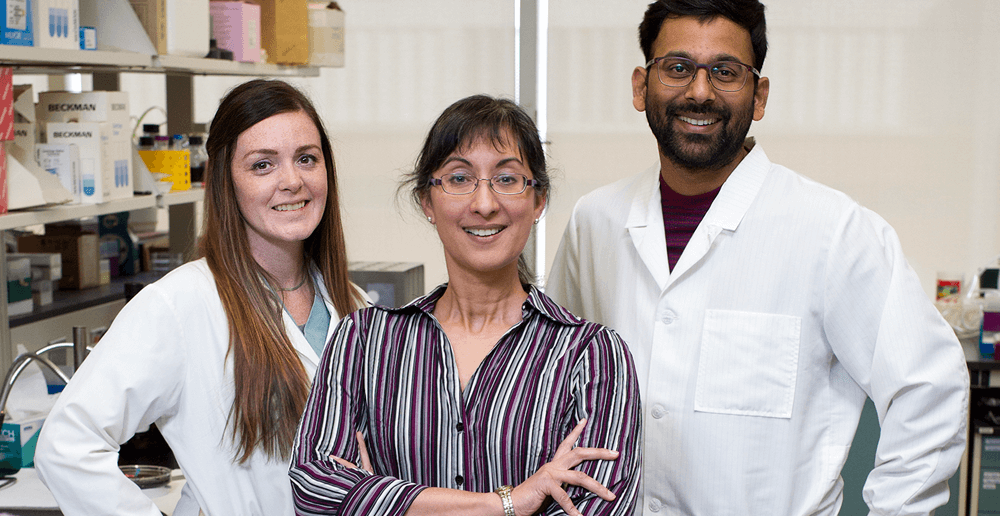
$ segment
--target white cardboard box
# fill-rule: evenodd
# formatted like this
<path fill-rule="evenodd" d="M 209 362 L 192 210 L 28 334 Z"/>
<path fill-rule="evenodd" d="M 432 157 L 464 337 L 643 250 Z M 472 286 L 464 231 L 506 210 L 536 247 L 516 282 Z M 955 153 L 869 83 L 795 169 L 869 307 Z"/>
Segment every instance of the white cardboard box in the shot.
<path fill-rule="evenodd" d="M 33 0 L 35 4 L 33 13 L 35 30 L 34 47 L 80 50 L 79 0 Z"/>
<path fill-rule="evenodd" d="M 309 9 L 310 65 L 326 67 L 343 67 L 345 63 L 345 13 L 341 9 L 328 9 L 328 4 L 320 3 L 309 3 Z"/>
<path fill-rule="evenodd" d="M 82 184 L 80 165 L 79 147 L 74 144 L 36 144 L 34 154 L 36 163 L 43 169 L 59 178 L 60 183 L 73 195 L 73 203 L 81 203 L 83 199 Z"/>
<path fill-rule="evenodd" d="M 61 123 L 49 121 L 46 125 L 46 134 L 48 143 L 67 144 L 74 144 L 78 146 L 82 190 L 81 203 L 99 203 L 121 198 L 131 197 L 133 193 L 131 182 L 131 144 L 127 139 L 123 141 L 113 136 L 112 122 Z"/>

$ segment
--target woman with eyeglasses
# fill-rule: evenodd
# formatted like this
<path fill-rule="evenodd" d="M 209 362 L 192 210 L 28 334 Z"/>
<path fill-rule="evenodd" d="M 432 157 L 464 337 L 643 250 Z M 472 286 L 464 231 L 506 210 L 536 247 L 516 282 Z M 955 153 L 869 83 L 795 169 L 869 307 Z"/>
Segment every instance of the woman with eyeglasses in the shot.
<path fill-rule="evenodd" d="M 640 472 L 640 407 L 633 362 L 622 340 L 611 330 L 575 317 L 535 288 L 522 253 L 533 225 L 542 214 L 550 189 L 543 150 L 534 122 L 512 102 L 480 95 L 462 99 L 445 110 L 429 132 L 414 169 L 404 184 L 442 240 L 449 282 L 401 308 L 374 307 L 357 312 L 341 321 L 321 361 L 295 445 L 290 473 L 297 514 L 383 515 L 460 514 L 526 515 L 555 513 L 609 515 L 633 514 Z"/>

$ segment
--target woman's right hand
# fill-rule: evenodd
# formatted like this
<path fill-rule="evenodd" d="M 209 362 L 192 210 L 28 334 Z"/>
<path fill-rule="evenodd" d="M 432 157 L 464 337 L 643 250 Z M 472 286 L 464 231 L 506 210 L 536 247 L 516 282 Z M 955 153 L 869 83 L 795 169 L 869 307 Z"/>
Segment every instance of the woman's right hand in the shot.
<path fill-rule="evenodd" d="M 513 489 L 511 495 L 516 515 L 530 515 L 538 511 L 547 497 L 551 496 L 563 509 L 569 515 L 582 516 L 564 489 L 565 484 L 580 486 L 608 501 L 614 500 L 614 493 L 586 474 L 572 469 L 586 460 L 616 460 L 619 455 L 617 451 L 600 448 L 573 447 L 586 425 L 586 419 L 582 419 L 560 444 L 552 460 L 544 465 L 525 481 Z"/>

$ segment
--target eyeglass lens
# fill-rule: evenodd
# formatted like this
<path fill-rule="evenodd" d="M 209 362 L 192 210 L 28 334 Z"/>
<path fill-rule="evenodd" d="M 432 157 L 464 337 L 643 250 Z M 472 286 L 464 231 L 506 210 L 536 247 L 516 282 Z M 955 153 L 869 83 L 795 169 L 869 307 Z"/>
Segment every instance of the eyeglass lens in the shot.
<path fill-rule="evenodd" d="M 520 174 L 498 174 L 488 179 L 479 179 L 469 174 L 463 173 L 454 173 L 443 176 L 440 180 L 440 184 L 446 193 L 455 194 L 469 194 L 476 190 L 480 181 L 488 181 L 492 189 L 499 194 L 512 195 L 521 193 L 526 189 L 527 183 L 527 178 Z"/>
<path fill-rule="evenodd" d="M 750 72 L 742 63 L 722 61 L 706 65 L 696 63 L 689 59 L 677 57 L 666 57 L 656 62 L 657 75 L 662 84 L 672 87 L 683 87 L 691 83 L 696 75 L 699 68 L 705 68 L 708 73 L 709 82 L 719 91 L 734 92 L 742 89 Z"/>

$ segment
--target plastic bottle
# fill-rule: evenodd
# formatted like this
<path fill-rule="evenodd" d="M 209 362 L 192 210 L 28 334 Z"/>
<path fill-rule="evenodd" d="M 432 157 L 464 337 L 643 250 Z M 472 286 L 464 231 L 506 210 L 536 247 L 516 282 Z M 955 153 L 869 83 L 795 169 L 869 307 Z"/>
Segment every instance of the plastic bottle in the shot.
<path fill-rule="evenodd" d="M 169 150 L 170 146 L 170 138 L 166 136 L 162 135 L 155 135 L 154 138 L 154 150 Z"/>
<path fill-rule="evenodd" d="M 204 175 L 205 167 L 208 157 L 202 137 L 198 135 L 191 135 L 189 138 L 189 143 L 191 155 L 190 164 L 191 162 L 191 179 L 192 183 L 200 183 L 204 181 Z"/>
<path fill-rule="evenodd" d="M 171 140 L 170 145 L 170 150 L 185 150 L 189 148 L 188 138 L 181 134 L 174 134 Z"/>
<path fill-rule="evenodd" d="M 139 139 L 138 150 L 154 150 L 154 137 L 150 136 L 141 136 Z"/>

